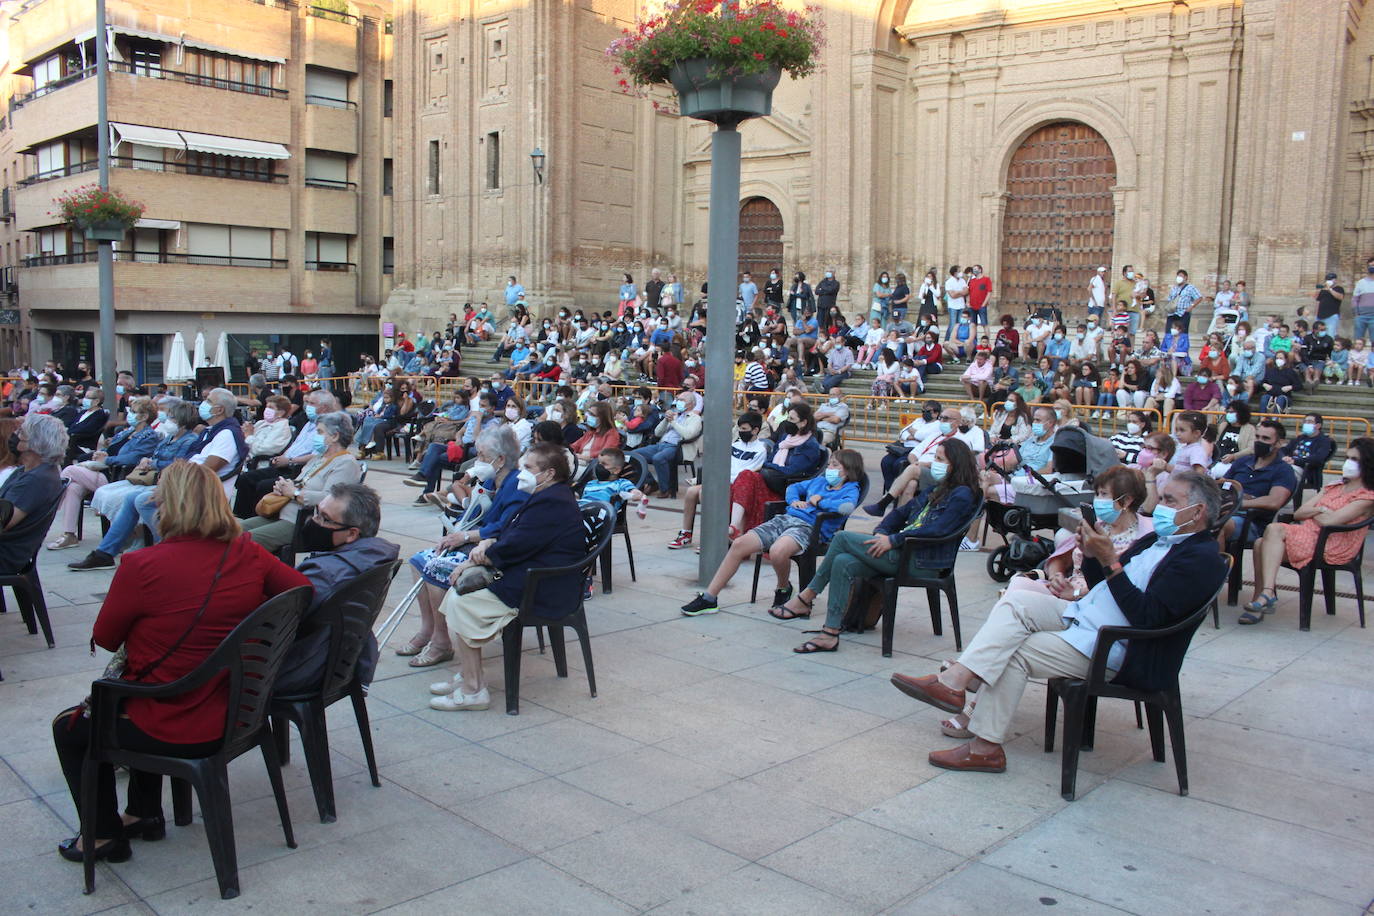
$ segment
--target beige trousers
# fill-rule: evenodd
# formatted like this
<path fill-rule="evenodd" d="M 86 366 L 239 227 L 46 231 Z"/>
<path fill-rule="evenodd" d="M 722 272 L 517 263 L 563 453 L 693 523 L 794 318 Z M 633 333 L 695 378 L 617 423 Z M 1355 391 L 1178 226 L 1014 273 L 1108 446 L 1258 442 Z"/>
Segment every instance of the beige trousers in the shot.
<path fill-rule="evenodd" d="M 1056 634 L 1066 628 L 1062 615 L 1068 602 L 1036 589 L 1011 588 L 993 607 L 988 618 L 958 661 L 976 674 L 984 683 L 977 693 L 969 728 L 976 736 L 997 744 L 1003 743 L 1029 678 L 1082 677 L 1088 673 L 1090 660 Z"/>

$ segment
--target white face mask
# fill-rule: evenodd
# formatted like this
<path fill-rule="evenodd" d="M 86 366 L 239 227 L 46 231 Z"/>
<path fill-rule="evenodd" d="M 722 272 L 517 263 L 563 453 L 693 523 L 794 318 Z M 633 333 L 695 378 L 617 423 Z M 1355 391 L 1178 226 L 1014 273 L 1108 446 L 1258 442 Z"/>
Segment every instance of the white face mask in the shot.
<path fill-rule="evenodd" d="M 483 461 L 478 461 L 471 466 L 468 472 L 471 476 L 479 481 L 485 482 L 490 480 L 495 474 L 495 468 L 491 463 Z"/>
<path fill-rule="evenodd" d="M 537 477 L 534 473 L 523 468 L 518 471 L 517 487 L 521 492 L 532 493 L 538 485 Z"/>
<path fill-rule="evenodd" d="M 1186 278 L 1181 275 L 1176 276 L 1176 282 L 1178 285 L 1182 285 L 1186 282 Z"/>
<path fill-rule="evenodd" d="M 1141 427 L 1139 423 L 1133 422 L 1128 422 L 1126 426 L 1128 434 L 1133 435 L 1137 435 L 1140 433 Z"/>
<path fill-rule="evenodd" d="M 1361 473 L 1360 464 L 1358 460 L 1351 458 L 1347 458 L 1343 464 L 1341 469 L 1342 477 L 1348 481 L 1352 481 L 1360 479 Z"/>

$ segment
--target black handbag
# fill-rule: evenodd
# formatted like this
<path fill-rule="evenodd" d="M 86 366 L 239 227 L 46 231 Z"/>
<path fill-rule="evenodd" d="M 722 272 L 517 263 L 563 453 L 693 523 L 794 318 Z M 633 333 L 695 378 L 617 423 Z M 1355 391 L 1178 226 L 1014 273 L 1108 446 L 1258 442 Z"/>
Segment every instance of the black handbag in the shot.
<path fill-rule="evenodd" d="M 895 457 L 904 458 L 909 455 L 910 449 L 906 446 L 899 442 L 890 443 L 885 446 L 886 454 Z"/>

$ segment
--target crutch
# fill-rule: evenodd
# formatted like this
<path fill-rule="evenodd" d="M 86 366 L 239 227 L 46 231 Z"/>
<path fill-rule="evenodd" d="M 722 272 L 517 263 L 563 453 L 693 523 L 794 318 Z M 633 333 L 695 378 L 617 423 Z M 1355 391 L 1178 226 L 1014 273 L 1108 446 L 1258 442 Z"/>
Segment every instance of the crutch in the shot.
<path fill-rule="evenodd" d="M 397 629 L 425 583 L 423 578 L 419 578 L 379 627 L 376 632 L 378 646 L 384 646 Z M 465 530 L 470 530 L 478 525 L 491 503 L 490 497 L 485 493 L 476 493 L 470 497 L 462 515 L 455 522 L 447 515 L 444 522 L 447 533 Z"/>

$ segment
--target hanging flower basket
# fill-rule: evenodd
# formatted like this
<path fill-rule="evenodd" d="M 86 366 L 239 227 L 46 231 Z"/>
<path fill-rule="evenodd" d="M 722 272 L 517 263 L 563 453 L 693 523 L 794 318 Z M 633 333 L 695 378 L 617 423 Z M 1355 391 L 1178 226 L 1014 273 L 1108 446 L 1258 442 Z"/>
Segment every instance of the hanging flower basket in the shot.
<path fill-rule="evenodd" d="M 771 113 L 771 94 L 784 72 L 796 80 L 814 72 L 823 40 L 816 7 L 808 7 L 804 13 L 786 10 L 771 0 L 730 4 L 713 0 L 684 0 L 667 6 L 663 14 L 640 23 L 634 31 L 629 29 L 607 49 L 621 91 L 642 95 L 646 86 L 671 85 L 678 93 L 680 114 L 710 121 L 738 121 Z"/>
<path fill-rule="evenodd" d="M 53 200 L 58 209 L 52 214 L 63 221 L 81 229 L 87 239 L 118 241 L 132 228 L 143 215 L 145 208 L 143 204 L 129 199 L 114 191 L 100 189 L 97 185 L 87 185 L 75 189 Z"/>

